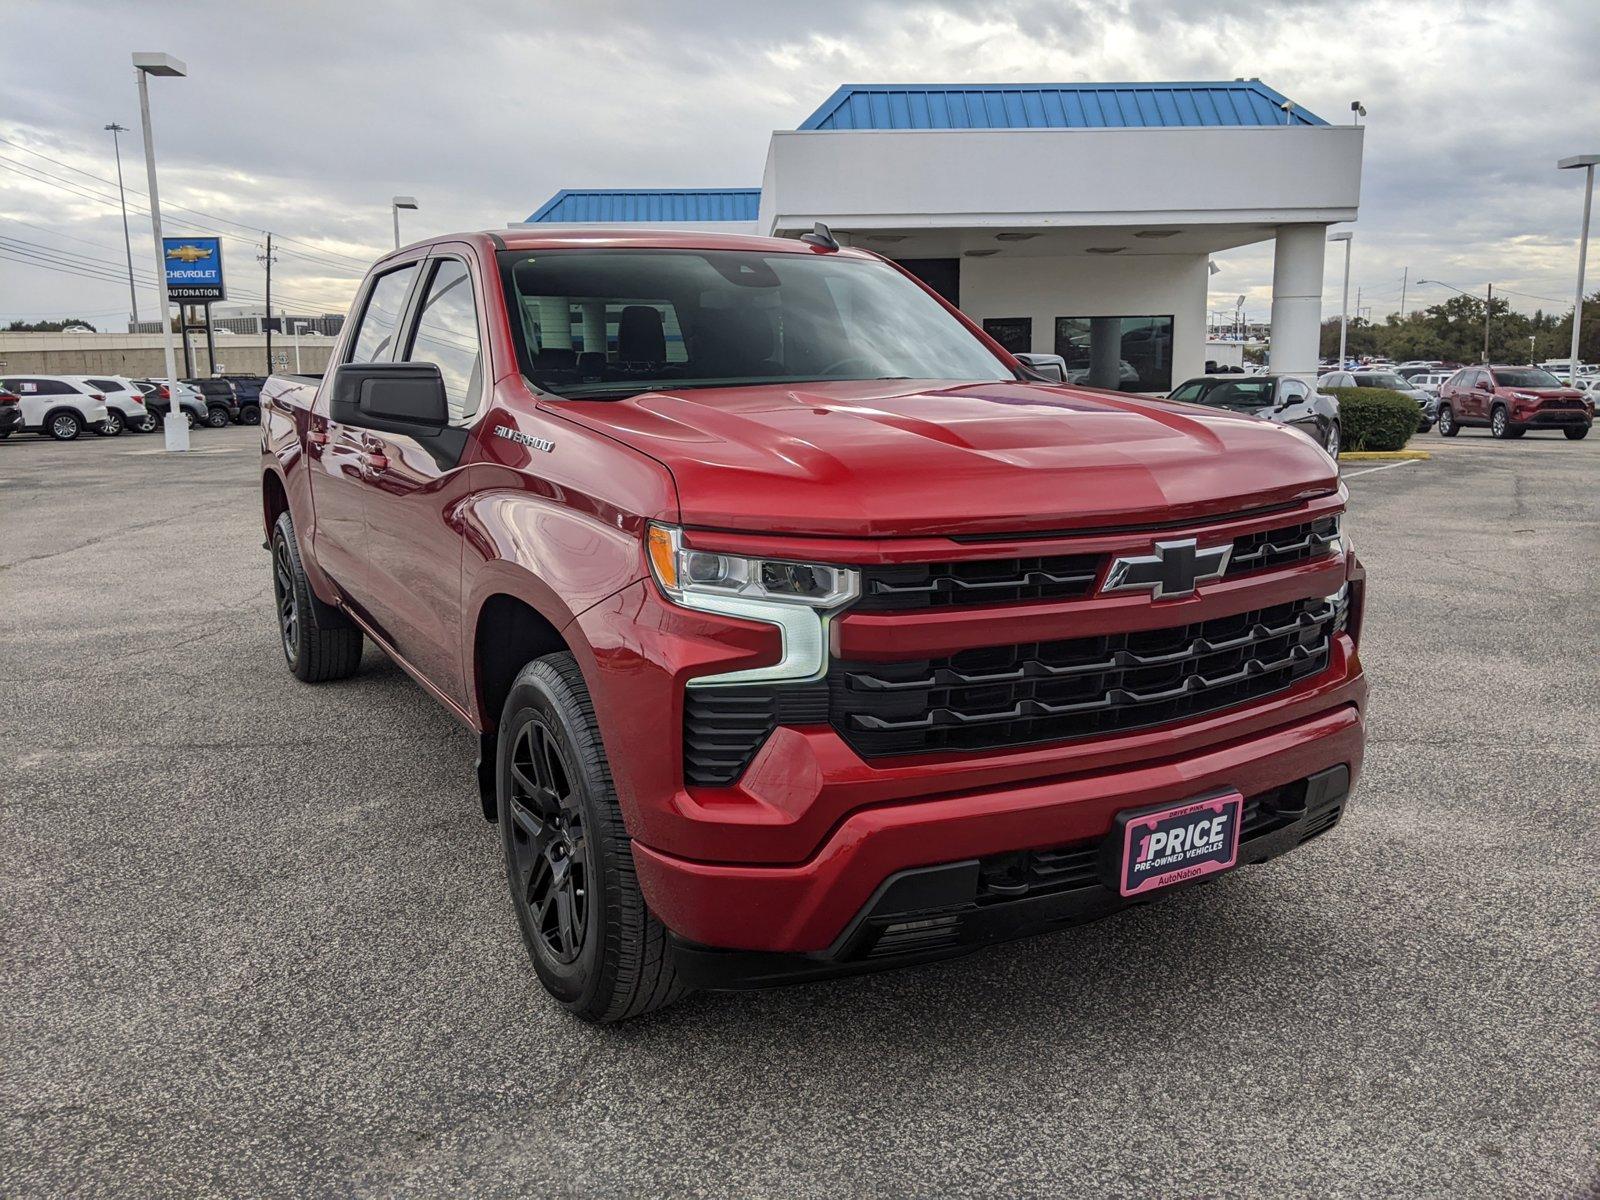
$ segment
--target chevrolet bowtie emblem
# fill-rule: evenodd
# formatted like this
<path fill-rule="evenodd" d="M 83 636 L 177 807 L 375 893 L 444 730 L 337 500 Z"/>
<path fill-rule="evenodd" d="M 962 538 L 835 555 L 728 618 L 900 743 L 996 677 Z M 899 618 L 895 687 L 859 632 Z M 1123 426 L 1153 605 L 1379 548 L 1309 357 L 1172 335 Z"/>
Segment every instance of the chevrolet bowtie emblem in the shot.
<path fill-rule="evenodd" d="M 1192 595 L 1198 583 L 1219 578 L 1223 575 L 1232 552 L 1232 542 L 1201 549 L 1193 538 L 1155 543 L 1153 555 L 1118 557 L 1113 562 L 1101 591 L 1105 593 L 1118 591 L 1149 590 L 1155 599 Z"/>
<path fill-rule="evenodd" d="M 189 264 L 211 257 L 214 252 L 211 248 L 203 248 L 193 245 L 187 244 L 169 249 L 165 253 L 168 259 L 177 259 Z"/>

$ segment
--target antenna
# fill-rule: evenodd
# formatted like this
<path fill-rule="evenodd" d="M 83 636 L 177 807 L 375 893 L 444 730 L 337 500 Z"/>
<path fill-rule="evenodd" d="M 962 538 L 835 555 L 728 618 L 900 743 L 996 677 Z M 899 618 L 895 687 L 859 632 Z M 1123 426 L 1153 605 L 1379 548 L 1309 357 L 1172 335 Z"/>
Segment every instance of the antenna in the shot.
<path fill-rule="evenodd" d="M 827 251 L 838 251 L 841 247 L 825 223 L 819 221 L 814 223 L 813 232 L 801 236 L 799 240 Z"/>

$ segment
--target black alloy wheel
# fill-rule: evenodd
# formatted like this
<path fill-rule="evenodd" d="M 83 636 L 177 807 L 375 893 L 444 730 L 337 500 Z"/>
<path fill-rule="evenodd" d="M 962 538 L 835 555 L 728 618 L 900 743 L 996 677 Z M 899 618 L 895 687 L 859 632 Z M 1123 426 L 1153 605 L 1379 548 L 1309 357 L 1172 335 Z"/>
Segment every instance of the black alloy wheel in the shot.
<path fill-rule="evenodd" d="M 513 895 L 540 954 L 558 966 L 571 966 L 583 952 L 588 931 L 593 862 L 577 785 L 559 741 L 540 715 L 532 714 L 516 733 L 511 749 L 510 840 Z"/>
<path fill-rule="evenodd" d="M 292 666 L 297 660 L 300 644 L 301 627 L 298 596 L 294 583 L 294 572 L 286 539 L 280 536 L 275 538 L 273 548 L 273 589 L 282 645 L 286 659 Z"/>

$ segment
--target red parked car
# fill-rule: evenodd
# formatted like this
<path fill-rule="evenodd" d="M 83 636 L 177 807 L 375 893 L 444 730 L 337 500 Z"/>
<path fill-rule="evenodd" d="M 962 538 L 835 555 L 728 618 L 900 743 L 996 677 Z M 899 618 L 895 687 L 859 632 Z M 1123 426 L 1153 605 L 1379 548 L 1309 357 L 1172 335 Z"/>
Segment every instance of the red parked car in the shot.
<path fill-rule="evenodd" d="M 1586 438 L 1593 423 L 1594 402 L 1584 391 L 1568 387 L 1549 372 L 1537 367 L 1495 366 L 1464 367 L 1439 388 L 1438 432 L 1444 437 L 1454 437 L 1462 427 L 1488 427 L 1496 439 L 1517 439 L 1536 429 L 1560 429 L 1570 441 Z"/>
<path fill-rule="evenodd" d="M 353 675 L 369 637 L 481 739 L 477 778 L 484 816 L 499 823 L 514 910 L 538 976 L 558 1001 L 588 1020 L 615 1020 L 655 1009 L 696 986 L 758 986 L 935 958 L 1093 918 L 1298 846 L 1338 822 L 1362 763 L 1365 682 L 1358 654 L 1365 576 L 1339 528 L 1346 498 L 1332 461 L 1309 441 L 1247 415 L 1046 383 L 897 265 L 817 232 L 805 240 L 566 229 L 453 235 L 397 251 L 372 268 L 325 377 L 273 376 L 263 388 L 263 501 L 282 647 L 292 673 L 310 683 Z"/>

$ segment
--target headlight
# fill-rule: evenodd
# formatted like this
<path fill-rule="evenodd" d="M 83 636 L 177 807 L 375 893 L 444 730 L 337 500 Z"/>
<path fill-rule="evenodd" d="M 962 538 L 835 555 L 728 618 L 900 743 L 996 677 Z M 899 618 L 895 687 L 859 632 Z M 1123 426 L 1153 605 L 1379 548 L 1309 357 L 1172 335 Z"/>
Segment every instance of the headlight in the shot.
<path fill-rule="evenodd" d="M 686 548 L 682 543 L 682 531 L 675 527 L 651 523 L 647 535 L 647 555 L 655 581 L 673 602 L 691 609 L 763 622 L 779 628 L 783 648 L 779 661 L 774 665 L 690 679 L 689 687 L 819 679 L 826 671 L 828 652 L 827 627 L 830 615 L 857 597 L 860 583 L 857 571 L 831 565 L 745 557 Z"/>

